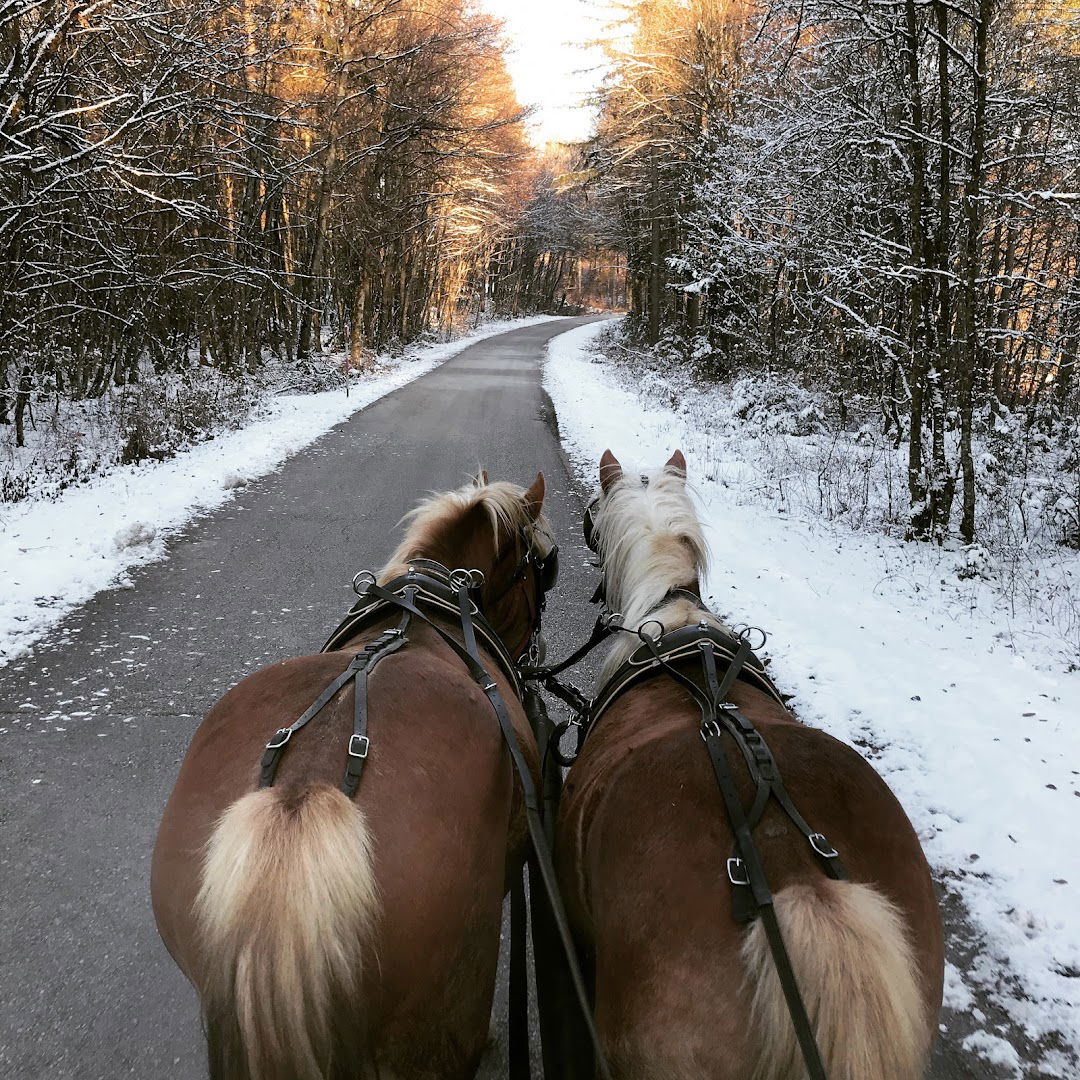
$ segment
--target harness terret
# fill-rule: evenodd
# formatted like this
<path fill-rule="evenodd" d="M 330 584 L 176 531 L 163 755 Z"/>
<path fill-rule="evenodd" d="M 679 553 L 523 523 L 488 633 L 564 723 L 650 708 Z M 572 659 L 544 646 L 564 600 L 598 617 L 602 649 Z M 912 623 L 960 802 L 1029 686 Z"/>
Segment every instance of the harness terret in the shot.
<path fill-rule="evenodd" d="M 381 587 L 369 571 L 357 575 L 353 583 L 359 599 L 336 630 L 330 635 L 321 652 L 339 649 L 368 625 L 400 610 L 400 623 L 367 643 L 340 674 L 293 724 L 276 732 L 267 744 L 261 761 L 260 788 L 272 785 L 281 758 L 293 734 L 312 720 L 346 684 L 355 680 L 354 728 L 347 747 L 346 770 L 341 788 L 351 798 L 356 792 L 372 744 L 367 732 L 367 681 L 379 662 L 408 643 L 406 631 L 414 619 L 430 627 L 464 665 L 493 708 L 521 789 L 534 859 L 566 958 L 573 986 L 601 1077 L 611 1078 L 592 1017 L 591 1007 L 559 891 L 550 848 L 543 826 L 541 798 L 496 681 L 486 669 L 478 647 L 478 639 L 495 658 L 520 701 L 523 695 L 514 660 L 481 611 L 482 576 L 478 571 L 450 570 L 435 561 L 416 559 L 405 574 Z M 511 1075 L 522 1080 L 529 1078 L 524 888 L 520 878 L 511 887 Z M 552 586 L 558 571 L 556 547 L 544 561 L 525 555 L 535 566 L 542 608 L 544 591 Z M 461 627 L 461 642 L 437 622 L 435 618 L 456 618 Z M 520 566 L 511 583 L 519 581 L 524 572 Z"/>

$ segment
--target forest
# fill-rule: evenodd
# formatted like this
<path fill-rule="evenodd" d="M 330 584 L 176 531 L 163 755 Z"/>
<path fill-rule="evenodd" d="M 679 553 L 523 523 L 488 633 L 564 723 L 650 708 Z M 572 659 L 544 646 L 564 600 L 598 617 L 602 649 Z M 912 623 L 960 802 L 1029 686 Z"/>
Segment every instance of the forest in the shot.
<path fill-rule="evenodd" d="M 977 541 L 978 515 L 1018 473 L 1038 472 L 1053 479 L 1009 498 L 1039 500 L 1062 543 L 1080 545 L 1080 389 L 1075 378 L 1080 335 L 1080 17 L 1066 4 L 1011 0 L 643 0 L 612 8 L 594 137 L 579 145 L 532 148 L 507 70 L 501 24 L 467 0 L 362 0 L 277 6 L 249 0 L 6 0 L 0 7 L 0 428 L 20 447 L 27 422 L 64 402 L 119 401 L 124 459 L 155 452 L 140 416 L 156 377 L 203 384 L 212 372 L 219 413 L 237 406 L 236 382 L 276 363 L 302 380 L 321 355 L 343 353 L 358 370 L 383 351 L 499 315 L 629 308 L 624 340 L 656 351 L 657 363 L 721 382 L 749 374 L 785 378 L 818 394 L 838 426 L 871 431 L 905 456 L 903 527 L 910 539 Z M 30 488 L 7 484 L 2 497 L 17 499 Z"/>
<path fill-rule="evenodd" d="M 234 382 L 272 360 L 298 370 L 325 349 L 346 351 L 355 368 L 387 348 L 491 314 L 558 309 L 563 304 L 577 224 L 551 202 L 552 162 L 531 153 L 506 69 L 499 23 L 462 0 L 269 3 L 208 0 L 4 0 L 0 15 L 0 424 L 12 425 L 15 446 L 23 445 L 26 420 L 68 402 L 100 401 L 120 387 L 149 386 L 167 374 L 198 382 L 201 370 Z M 150 450 L 146 439 L 127 432 L 126 458 L 135 461 Z"/>
<path fill-rule="evenodd" d="M 906 452 L 907 533 L 910 538 L 975 542 L 978 504 L 1043 454 L 1043 479 L 1015 497 L 1049 503 L 1061 541 L 1080 543 L 1076 369 L 1080 330 L 1080 14 L 1069 4 L 1002 0 L 809 0 L 751 3 L 710 0 L 650 0 L 633 6 L 626 35 L 613 48 L 596 137 L 586 150 L 590 184 L 608 200 L 628 263 L 633 335 L 649 346 L 666 345 L 667 362 L 690 364 L 706 377 L 726 380 L 745 372 L 786 376 L 826 397 L 830 414 L 843 427 L 863 423 Z"/>

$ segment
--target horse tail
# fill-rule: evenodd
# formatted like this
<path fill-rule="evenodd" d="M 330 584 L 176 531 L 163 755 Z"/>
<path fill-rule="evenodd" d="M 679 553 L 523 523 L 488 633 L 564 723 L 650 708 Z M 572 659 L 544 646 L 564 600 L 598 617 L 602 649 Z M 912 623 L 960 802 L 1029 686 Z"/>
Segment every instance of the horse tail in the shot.
<path fill-rule="evenodd" d="M 829 1080 L 866 1080 L 873 1077 L 895 1080 L 919 1080 L 924 1074 L 932 1034 L 920 991 L 917 965 L 899 910 L 871 886 L 843 881 L 823 881 L 810 885 L 791 885 L 774 896 L 776 914 Z M 747 971 L 758 1056 L 754 1080 L 805 1080 L 806 1069 L 761 920 L 750 928 L 741 951 Z"/>
<path fill-rule="evenodd" d="M 249 793 L 230 805 L 217 824 L 207 846 L 194 914 L 200 940 L 200 988 L 212 1080 L 338 1080 L 359 1075 L 360 1064 L 370 1058 L 361 1002 L 363 961 L 370 956 L 379 906 L 373 870 L 372 842 L 363 812 L 344 793 L 323 783 L 299 788 L 273 787 Z"/>

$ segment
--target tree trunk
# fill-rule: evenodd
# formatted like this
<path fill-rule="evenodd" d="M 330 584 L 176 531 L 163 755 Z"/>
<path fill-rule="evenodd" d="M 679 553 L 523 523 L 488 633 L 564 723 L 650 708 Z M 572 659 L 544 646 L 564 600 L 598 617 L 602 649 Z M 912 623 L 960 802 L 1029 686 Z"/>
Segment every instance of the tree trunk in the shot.
<path fill-rule="evenodd" d="M 971 170 L 965 198 L 966 242 L 965 321 L 959 399 L 961 424 L 960 437 L 960 457 L 963 485 L 960 536 L 963 543 L 972 544 L 975 537 L 975 475 L 972 448 L 973 406 L 973 385 L 980 360 L 979 335 L 979 318 L 977 298 L 981 233 L 983 216 L 981 204 L 986 134 L 987 64 L 987 45 L 992 0 L 979 0 L 978 18 L 975 24 L 974 60 L 975 78 Z"/>
<path fill-rule="evenodd" d="M 911 517 L 908 535 L 913 539 L 925 539 L 930 535 L 932 517 L 923 459 L 924 395 L 928 364 L 924 341 L 925 245 L 923 227 L 923 203 L 925 183 L 925 153 L 918 59 L 918 30 L 915 0 L 905 0 L 906 33 L 905 48 L 907 77 L 909 82 L 909 108 L 912 134 L 909 143 L 912 177 L 908 208 L 911 264 L 917 274 L 909 292 L 910 391 L 911 395 L 908 466 L 908 477 Z"/>

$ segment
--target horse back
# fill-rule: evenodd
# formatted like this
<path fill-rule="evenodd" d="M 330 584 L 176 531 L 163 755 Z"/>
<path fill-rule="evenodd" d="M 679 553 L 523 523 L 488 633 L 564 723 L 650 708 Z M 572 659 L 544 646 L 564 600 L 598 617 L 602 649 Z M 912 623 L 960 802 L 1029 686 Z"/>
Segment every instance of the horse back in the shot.
<path fill-rule="evenodd" d="M 559 870 L 577 932 L 596 963 L 598 1023 L 611 1033 L 617 1059 L 620 1031 L 632 1042 L 646 1031 L 653 1047 L 670 1042 L 672 1059 L 683 1058 L 699 1032 L 710 1031 L 711 1045 L 727 1047 L 733 1076 L 750 1075 L 739 1071 L 738 1048 L 745 1043 L 751 1005 L 744 977 L 743 948 L 748 928 L 734 920 L 726 860 L 735 854 L 735 840 L 700 731 L 700 711 L 673 681 L 659 677 L 623 695 L 598 721 L 568 777 L 559 820 Z M 738 684 L 730 696 L 767 741 L 792 801 L 813 829 L 824 833 L 841 854 L 851 881 L 871 885 L 899 911 L 913 947 L 928 1014 L 935 1013 L 941 997 L 942 929 L 932 879 L 915 830 L 887 785 L 855 750 L 822 731 L 800 724 L 786 710 L 752 687 Z M 832 886 L 806 840 L 772 799 L 754 834 L 774 895 L 796 887 L 809 889 L 827 902 Z M 754 787 L 739 751 L 729 739 L 728 756 L 744 808 L 753 804 Z"/>
<path fill-rule="evenodd" d="M 427 984 L 476 978 L 484 982 L 498 943 L 501 903 L 511 864 L 519 861 L 524 832 L 509 759 L 489 700 L 462 665 L 428 627 L 413 626 L 407 647 L 381 661 L 370 679 L 368 705 L 370 749 L 357 798 L 373 840 L 375 873 L 384 916 L 379 929 L 380 981 L 372 1002 L 407 999 L 425 971 L 444 960 L 454 971 L 432 972 Z M 354 653 L 383 627 L 377 624 L 343 650 L 286 660 L 256 671 L 221 698 L 195 733 L 165 811 L 153 855 L 152 894 L 159 930 L 173 957 L 193 982 L 198 976 L 192 912 L 208 841 L 227 808 L 257 787 L 262 750 L 275 731 L 292 723 L 344 669 Z M 354 695 L 351 683 L 289 741 L 273 785 L 285 795 L 319 785 L 340 786 L 353 726 Z M 491 657 L 484 662 L 501 689 L 527 758 L 536 771 L 535 743 L 513 691 Z M 474 974 L 461 971 L 461 955 L 448 959 L 432 942 L 454 937 L 454 927 L 464 953 L 475 953 Z"/>

